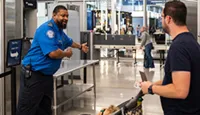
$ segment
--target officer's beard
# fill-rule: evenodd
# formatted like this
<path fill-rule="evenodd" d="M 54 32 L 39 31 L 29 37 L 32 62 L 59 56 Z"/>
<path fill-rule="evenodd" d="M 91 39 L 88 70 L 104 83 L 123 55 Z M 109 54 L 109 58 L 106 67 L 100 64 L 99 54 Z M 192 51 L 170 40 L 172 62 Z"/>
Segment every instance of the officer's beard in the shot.
<path fill-rule="evenodd" d="M 66 29 L 67 25 L 68 24 L 63 24 L 64 21 L 60 20 L 62 21 L 57 21 L 58 28 L 62 29 Z"/>

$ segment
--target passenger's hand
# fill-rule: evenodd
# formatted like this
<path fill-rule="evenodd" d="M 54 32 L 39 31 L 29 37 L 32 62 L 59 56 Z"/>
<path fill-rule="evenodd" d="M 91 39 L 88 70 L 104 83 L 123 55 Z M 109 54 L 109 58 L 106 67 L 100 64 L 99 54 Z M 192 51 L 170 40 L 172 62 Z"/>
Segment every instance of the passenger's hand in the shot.
<path fill-rule="evenodd" d="M 70 49 L 69 47 L 66 51 L 67 57 L 70 58 L 73 54 L 71 47 Z"/>
<path fill-rule="evenodd" d="M 143 92 L 143 94 L 148 94 L 148 89 L 151 84 L 152 86 L 152 83 L 148 81 L 144 81 L 146 82 L 141 82 L 141 85 L 140 83 L 141 87 L 140 85 L 141 88 Z"/>
<path fill-rule="evenodd" d="M 88 51 L 87 43 L 83 43 L 85 44 L 82 44 L 82 51 L 85 53 L 89 52 Z"/>

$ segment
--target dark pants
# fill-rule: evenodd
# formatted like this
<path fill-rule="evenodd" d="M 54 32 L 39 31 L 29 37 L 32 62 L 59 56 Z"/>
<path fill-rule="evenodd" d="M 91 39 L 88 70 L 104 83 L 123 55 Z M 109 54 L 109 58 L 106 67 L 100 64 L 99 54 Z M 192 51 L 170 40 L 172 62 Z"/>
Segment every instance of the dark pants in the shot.
<path fill-rule="evenodd" d="M 140 31 L 137 31 L 137 37 L 140 37 Z"/>
<path fill-rule="evenodd" d="M 28 78 L 25 77 L 25 73 L 26 74 L 24 69 L 21 70 L 20 87 L 19 96 L 17 110 L 17 115 L 52 115 L 52 107 L 53 89 L 53 77 L 44 75 L 42 73 L 38 72 L 32 72 L 31 76 Z"/>
<path fill-rule="evenodd" d="M 144 62 L 144 67 L 147 68 L 154 68 L 155 66 L 154 67 L 154 63 L 151 53 L 152 48 L 153 50 L 153 45 L 154 44 L 150 43 L 146 45 L 145 48 Z"/>

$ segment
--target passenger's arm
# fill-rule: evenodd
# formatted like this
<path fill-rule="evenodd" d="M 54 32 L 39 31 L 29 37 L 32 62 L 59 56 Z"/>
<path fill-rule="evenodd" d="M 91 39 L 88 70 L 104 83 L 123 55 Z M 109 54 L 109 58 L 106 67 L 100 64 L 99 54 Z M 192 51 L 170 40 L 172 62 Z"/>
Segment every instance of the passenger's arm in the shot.
<path fill-rule="evenodd" d="M 153 85 L 152 89 L 154 93 L 167 98 L 172 98 L 183 99 L 187 98 L 189 92 L 190 86 L 190 72 L 184 71 L 177 71 L 172 73 L 172 77 L 173 83 L 163 86 L 159 85 Z"/>
<path fill-rule="evenodd" d="M 162 82 L 164 81 L 160 80 L 159 81 L 152 83 L 155 85 L 162 85 Z"/>
<path fill-rule="evenodd" d="M 171 75 L 171 80 L 169 79 L 169 81 L 170 83 L 165 82 L 165 80 L 163 81 L 163 85 L 153 85 L 152 88 L 153 93 L 157 94 L 164 97 L 169 98 L 183 99 L 187 98 L 189 91 L 190 87 L 191 75 L 191 58 L 189 54 L 188 55 L 188 50 L 186 46 L 185 48 L 185 45 L 181 43 L 173 43 L 175 44 L 171 45 L 168 55 L 168 59 L 167 63 L 170 63 L 168 67 L 168 72 L 172 72 L 170 76 L 169 74 L 165 77 L 170 77 Z M 153 83 L 149 82 L 142 82 L 141 85 L 143 93 L 146 94 L 148 91 L 149 86 Z M 164 79 L 168 79 L 169 78 L 164 78 Z"/>

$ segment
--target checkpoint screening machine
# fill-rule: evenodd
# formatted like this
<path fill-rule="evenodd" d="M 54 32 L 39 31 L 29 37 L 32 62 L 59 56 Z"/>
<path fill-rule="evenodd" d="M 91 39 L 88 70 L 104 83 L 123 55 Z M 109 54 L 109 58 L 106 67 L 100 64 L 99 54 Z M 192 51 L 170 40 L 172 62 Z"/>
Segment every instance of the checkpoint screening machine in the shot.
<path fill-rule="evenodd" d="M 135 35 L 118 35 L 110 34 L 104 35 L 98 34 L 94 34 L 93 38 L 94 42 L 93 41 L 95 49 L 100 49 L 104 48 L 116 50 L 117 52 L 117 63 L 119 63 L 119 58 L 120 52 L 119 54 L 119 49 L 127 49 L 132 50 L 135 54 L 136 55 L 135 38 Z M 135 57 L 135 63 L 133 64 L 136 64 L 136 56 Z"/>
<path fill-rule="evenodd" d="M 137 52 L 137 48 L 141 47 L 140 46 L 139 44 L 135 44 L 135 35 L 111 35 L 107 34 L 109 35 L 94 35 L 93 40 L 94 45 L 95 49 L 110 49 L 117 50 L 117 63 L 119 63 L 119 50 L 121 49 L 132 50 L 134 54 L 134 64 L 137 64 L 137 55 L 136 57 Z M 165 58 L 165 54 L 166 52 L 169 48 L 169 46 L 164 44 L 160 45 L 161 44 L 158 44 L 154 45 L 154 50 L 158 51 L 158 52 L 160 55 L 158 59 L 159 59 L 161 66 L 164 64 Z"/>

